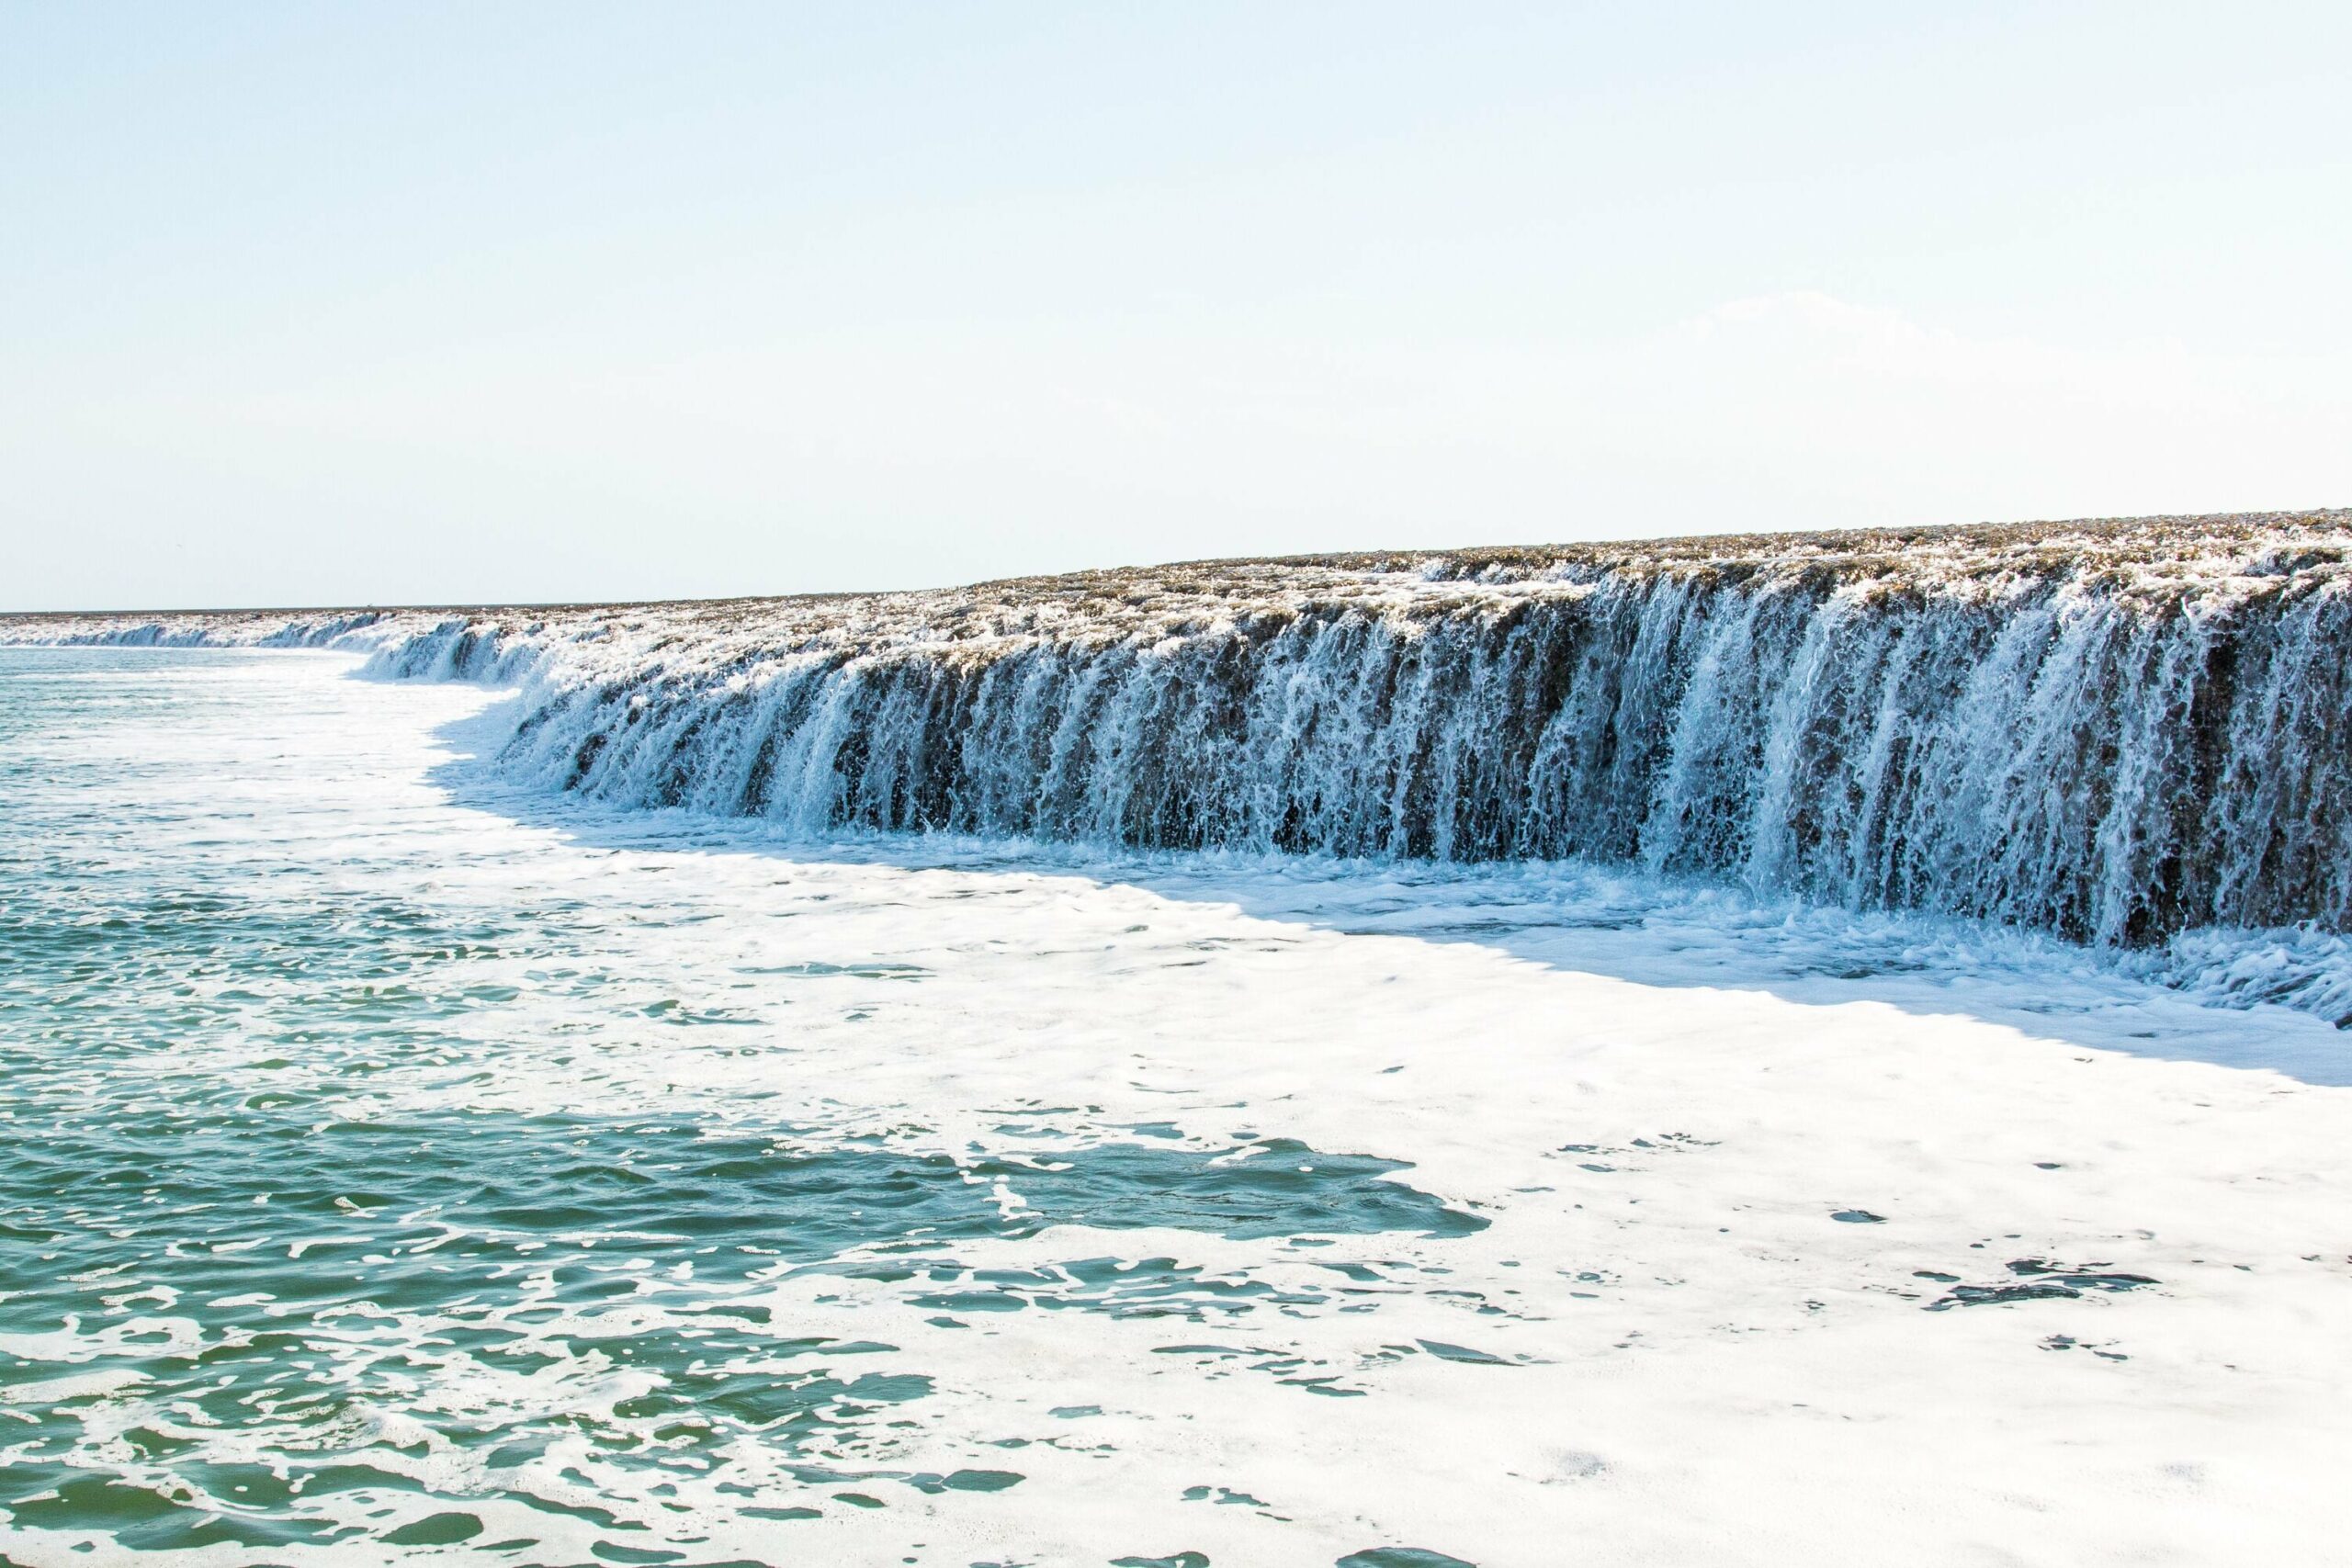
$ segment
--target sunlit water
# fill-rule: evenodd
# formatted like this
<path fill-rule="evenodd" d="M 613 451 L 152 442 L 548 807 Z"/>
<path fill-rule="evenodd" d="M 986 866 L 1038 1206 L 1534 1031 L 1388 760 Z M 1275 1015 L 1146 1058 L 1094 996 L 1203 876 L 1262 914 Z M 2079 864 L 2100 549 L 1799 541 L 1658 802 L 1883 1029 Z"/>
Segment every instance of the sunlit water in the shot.
<path fill-rule="evenodd" d="M 1860 1463 L 1997 1540 L 2007 1499 L 2060 1482 L 2036 1406 L 2095 1432 L 2120 1499 L 2189 1455 L 2158 1424 L 2147 1455 L 2107 1427 L 2153 1393 L 2192 1435 L 2267 1409 L 2267 1447 L 2300 1454 L 2345 1432 L 2312 1389 L 2341 1326 L 2292 1351 L 2259 1345 L 2272 1302 L 2241 1299 L 2256 1270 L 2290 1273 L 2274 1310 L 2306 1325 L 2346 1304 L 2335 1159 L 2346 1122 L 2328 1032 L 2307 1017 L 2211 1013 L 2085 968 L 1987 982 L 1964 935 L 1583 888 L 1544 904 L 1510 878 L 1375 879 L 1178 862 L 1037 865 L 985 848 L 764 845 L 718 825 L 503 803 L 447 759 L 490 694 L 353 681 L 334 656 L 35 650 L 0 656 L 0 1551 L 12 1561 L 718 1562 L 1541 1563 L 1562 1529 L 1615 1545 L 1597 1561 L 1849 1560 L 1787 1492 Z M 1839 1401 L 1918 1448 L 1903 1461 L 1804 1412 Z M 2257 1126 L 2278 1199 L 2247 1207 L 2245 1142 Z M 2178 1520 L 2086 1529 L 2081 1546 L 2178 1532 Z M 2267 1494 L 2212 1497 L 2185 1497 L 2225 1524 Z M 1965 1016 L 2056 1020 L 2041 1040 Z"/>

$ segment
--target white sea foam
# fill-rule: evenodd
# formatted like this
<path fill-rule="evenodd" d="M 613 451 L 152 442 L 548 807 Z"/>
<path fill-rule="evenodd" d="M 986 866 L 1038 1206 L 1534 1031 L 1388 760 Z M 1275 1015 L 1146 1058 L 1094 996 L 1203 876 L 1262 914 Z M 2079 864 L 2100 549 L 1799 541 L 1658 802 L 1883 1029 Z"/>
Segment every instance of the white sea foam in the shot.
<path fill-rule="evenodd" d="M 323 1428 L 193 1421 L 123 1379 L 69 1389 L 87 1461 L 186 1488 L 209 1466 L 359 1460 L 425 1489 L 325 1492 L 303 1504 L 375 1533 L 455 1508 L 553 1562 L 616 1544 L 710 1561 L 1093 1564 L 1119 1556 L 1317 1567 L 1373 1546 L 1417 1547 L 1489 1568 L 1608 1563 L 2321 1562 L 2337 1551 L 2335 1475 L 2352 1442 L 2344 1038 L 2314 1016 L 2267 1005 L 2222 1014 L 2047 938 L 1923 915 L 1852 915 L 1646 872 L 1113 852 L 969 837 L 805 836 L 785 824 L 548 797 L 501 769 L 437 756 L 507 732 L 490 693 L 334 679 L 348 660 L 283 657 L 152 675 L 238 698 L 213 714 L 42 739 L 35 765 L 87 770 L 76 807 L 130 825 L 90 855 L 188 858 L 223 895 L 429 911 L 400 983 L 431 1025 L 397 1050 L 369 1041 L 367 998 L 297 1052 L 265 1034 L 317 981 L 189 975 L 203 1017 L 168 1051 L 108 1059 L 106 1073 L 172 1095 L 210 1075 L 362 1127 L 517 1112 L 949 1159 L 997 1201 L 1052 1204 L 1054 1168 L 1105 1149 L 1404 1162 L 1385 1179 L 1486 1225 L 1247 1235 L 1063 1218 L 915 1254 L 947 1277 L 887 1278 L 904 1237 L 727 1281 L 689 1235 L 624 1255 L 618 1226 L 585 1225 L 515 1255 L 511 1300 L 337 1316 L 323 1352 L 359 1393 Z M 840 1416 L 816 1448 L 738 1437 L 704 1463 L 650 1471 L 609 1438 L 661 1443 L 631 1404 L 660 1380 L 625 1353 L 754 1305 L 761 1327 L 710 1355 L 755 1385 L 823 1364 L 928 1382 L 923 1395 Z M 120 1312 L 16 1352 L 85 1380 L 148 1337 L 161 1376 L 232 1336 L 296 1320 L 266 1302 L 212 1321 Z M 38 1564 L 128 1560 L 92 1531 L 0 1526 L 9 1556 Z M 533 1458 L 498 1461 L 444 1436 L 450 1421 L 574 1430 Z M 437 1221 L 360 1197 L 388 1248 L 429 1241 Z M 269 1550 L 290 1563 L 463 1554 L 350 1544 Z M 625 1292 L 559 1303 L 558 1269 L 609 1268 Z M 2154 1282 L 1935 1307 L 2087 1274 Z M 463 1348 L 492 1321 L 548 1354 L 494 1361 Z M 140 1429 L 177 1433 L 195 1449 L 150 1459 Z"/>

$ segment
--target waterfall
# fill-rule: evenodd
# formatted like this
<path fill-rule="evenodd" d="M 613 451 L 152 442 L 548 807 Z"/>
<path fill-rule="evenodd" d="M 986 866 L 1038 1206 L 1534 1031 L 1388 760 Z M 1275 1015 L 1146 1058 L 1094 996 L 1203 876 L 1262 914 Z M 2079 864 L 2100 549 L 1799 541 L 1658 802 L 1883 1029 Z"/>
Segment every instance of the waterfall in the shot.
<path fill-rule="evenodd" d="M 771 817 L 813 831 L 841 827 L 1452 861 L 1573 857 L 1717 877 L 1858 908 L 1905 907 L 2000 919 L 2107 944 L 2140 945 L 2197 925 L 2344 924 L 2352 913 L 2351 600 L 2337 583 L 2210 603 L 2137 604 L 2062 581 L 1978 599 L 1851 587 L 1795 574 L 1713 582 L 1660 575 L 1566 595 L 1419 608 L 1308 604 L 1163 637 L 1057 637 L 786 651 L 747 669 L 648 663 L 636 677 L 548 682 L 500 761 L 511 772 L 610 801 Z"/>
<path fill-rule="evenodd" d="M 1019 836 L 1124 846 L 1478 861 L 1573 858 L 1707 878 L 1856 908 L 1918 909 L 2004 921 L 2123 951 L 2214 928 L 2345 933 L 2352 912 L 2352 513 L 2277 516 L 1197 565 L 897 595 L 388 616 L 277 625 L 280 639 L 371 647 L 378 674 L 523 682 L 521 715 L 495 765 L 508 775 L 612 802 L 758 816 L 817 833 L 843 828 Z M 148 641 L 184 639 L 204 628 L 153 623 Z"/>

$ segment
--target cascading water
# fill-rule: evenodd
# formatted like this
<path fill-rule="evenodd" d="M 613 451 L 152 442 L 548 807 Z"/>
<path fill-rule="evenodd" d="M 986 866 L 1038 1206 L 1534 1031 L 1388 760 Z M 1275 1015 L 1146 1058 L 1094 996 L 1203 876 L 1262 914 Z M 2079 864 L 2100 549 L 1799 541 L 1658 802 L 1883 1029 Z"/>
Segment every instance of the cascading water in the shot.
<path fill-rule="evenodd" d="M 1579 857 L 1860 908 L 1917 908 L 2011 922 L 2117 949 L 2147 950 L 2192 931 L 2282 930 L 2335 959 L 2352 900 L 2352 513 L 2233 518 L 1193 566 L 873 597 L 334 619 L 49 624 L 61 637 L 364 643 L 382 675 L 523 681 L 526 697 L 497 764 L 509 774 L 609 801 L 764 817 L 816 832 L 844 827 L 1064 839 L 1114 845 L 1476 861 Z"/>

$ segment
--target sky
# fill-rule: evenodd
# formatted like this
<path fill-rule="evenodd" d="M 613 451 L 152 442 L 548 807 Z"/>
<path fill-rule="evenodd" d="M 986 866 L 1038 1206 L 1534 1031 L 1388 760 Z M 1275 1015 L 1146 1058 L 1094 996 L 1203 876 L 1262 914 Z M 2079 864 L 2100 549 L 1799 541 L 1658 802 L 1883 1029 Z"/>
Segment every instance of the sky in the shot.
<path fill-rule="evenodd" d="M 0 609 L 455 603 L 733 595 L 933 585 L 1050 570 L 1232 555 L 2352 504 L 2352 6 L 2308 5 L 1157 5 L 46 4 L 0 0 Z"/>

